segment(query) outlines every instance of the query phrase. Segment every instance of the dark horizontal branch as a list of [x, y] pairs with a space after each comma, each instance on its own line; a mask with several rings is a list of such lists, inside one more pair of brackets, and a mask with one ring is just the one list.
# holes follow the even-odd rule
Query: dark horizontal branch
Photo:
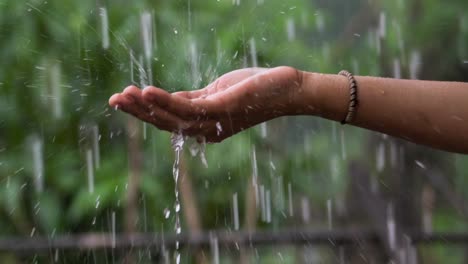
[[[150, 233], [137, 233], [132, 235], [104, 233], [88, 233], [76, 235], [67, 235], [51, 237], [13, 237], [0, 239], [0, 251], [10, 251], [26, 253], [32, 253], [57, 249], [62, 250], [91, 250], [106, 249], [151, 248], [157, 249], [166, 248], [173, 248], [178, 240], [181, 247], [209, 247], [216, 237], [220, 246], [253, 245], [257, 246], [266, 245], [299, 245], [303, 244], [332, 246], [361, 243], [380, 243], [378, 236], [375, 232], [367, 230], [335, 230], [331, 231], [303, 230], [286, 230], [273, 232], [267, 231], [251, 233], [245, 232], [209, 232], [196, 235], [166, 235]], [[430, 234], [420, 233], [410, 235], [413, 242], [418, 244], [439, 243], [468, 243], [468, 233], [434, 233]]]

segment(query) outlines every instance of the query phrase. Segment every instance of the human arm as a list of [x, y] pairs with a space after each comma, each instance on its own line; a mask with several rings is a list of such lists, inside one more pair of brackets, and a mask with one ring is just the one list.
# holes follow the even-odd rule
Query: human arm
[[[161, 89], [150, 87], [141, 90], [133, 86], [126, 88], [123, 93], [113, 95], [109, 101], [111, 106], [116, 106], [144, 121], [151, 123], [157, 127], [169, 131], [178, 131], [191, 136], [204, 136], [208, 142], [218, 142], [254, 125], [280, 116], [293, 115], [315, 115], [340, 122], [345, 117], [349, 100], [349, 89], [348, 80], [344, 76], [304, 72], [288, 67], [278, 67], [271, 69], [242, 69], [225, 74], [203, 89], [187, 92], [169, 93]], [[465, 102], [468, 98], [468, 84], [464, 83], [390, 79], [356, 76], [358, 87], [358, 95], [359, 105], [354, 119], [350, 124], [406, 139], [417, 143], [455, 152], [468, 153], [468, 106]]]
[[[393, 79], [373, 77], [355, 76], [358, 86], [358, 96], [359, 104], [354, 119], [350, 124], [405, 139], [417, 143], [453, 152], [468, 153], [468, 83]], [[304, 72], [304, 93], [297, 105], [305, 105], [309, 102], [314, 105], [314, 109], [300, 107], [306, 110], [303, 114], [317, 115], [332, 120], [341, 121], [346, 114], [349, 97], [349, 86], [345, 77], [337, 75], [330, 75]]]

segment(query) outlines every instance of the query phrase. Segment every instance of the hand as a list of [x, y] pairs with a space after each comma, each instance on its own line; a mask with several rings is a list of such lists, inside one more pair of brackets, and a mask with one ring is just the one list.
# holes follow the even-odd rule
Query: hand
[[290, 67], [279, 67], [271, 69], [259, 68], [251, 68], [232, 71], [220, 77], [206, 87], [200, 90], [169, 93], [164, 90], [154, 87], [147, 87], [141, 90], [134, 86], [129, 86], [121, 93], [114, 94], [109, 100], [110, 106], [120, 109], [146, 122], [153, 124], [158, 128], [172, 132], [180, 131], [185, 135], [205, 138], [207, 142], [218, 142], [239, 132], [260, 123], [277, 117], [296, 113], [297, 106], [302, 88], [302, 72]]

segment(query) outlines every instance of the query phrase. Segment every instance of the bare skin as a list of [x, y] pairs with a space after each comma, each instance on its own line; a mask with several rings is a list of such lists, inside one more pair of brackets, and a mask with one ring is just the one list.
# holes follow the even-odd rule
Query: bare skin
[[[172, 132], [180, 131], [186, 135], [206, 138], [207, 142], [218, 142], [252, 126], [281, 116], [294, 115], [311, 115], [320, 116], [331, 120], [340, 121], [345, 117], [349, 100], [349, 88], [347, 78], [339, 75], [330, 75], [299, 71], [290, 67], [278, 67], [270, 69], [256, 68], [242, 69], [227, 73], [203, 89], [193, 91], [170, 93], [156, 87], [147, 87], [142, 90], [134, 86], [129, 86], [121, 93], [114, 94], [109, 100], [109, 104], [155, 126], [160, 129]], [[405, 139], [417, 143], [448, 151], [468, 154], [468, 83], [389, 79], [372, 77], [357, 76], [359, 105], [354, 119], [350, 124]]]

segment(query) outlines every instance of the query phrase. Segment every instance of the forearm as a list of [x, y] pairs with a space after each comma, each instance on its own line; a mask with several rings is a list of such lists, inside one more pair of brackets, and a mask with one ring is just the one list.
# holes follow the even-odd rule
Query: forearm
[[[354, 119], [350, 124], [380, 132], [405, 139], [417, 143], [454, 152], [468, 153], [468, 83], [392, 79], [360, 76], [355, 77], [358, 84], [358, 98], [359, 104]], [[349, 87], [347, 78], [339, 75], [330, 75], [304, 72], [303, 85], [303, 93], [297, 105], [304, 110], [303, 114], [317, 115], [331, 120], [340, 121], [346, 116], [349, 99]]]

